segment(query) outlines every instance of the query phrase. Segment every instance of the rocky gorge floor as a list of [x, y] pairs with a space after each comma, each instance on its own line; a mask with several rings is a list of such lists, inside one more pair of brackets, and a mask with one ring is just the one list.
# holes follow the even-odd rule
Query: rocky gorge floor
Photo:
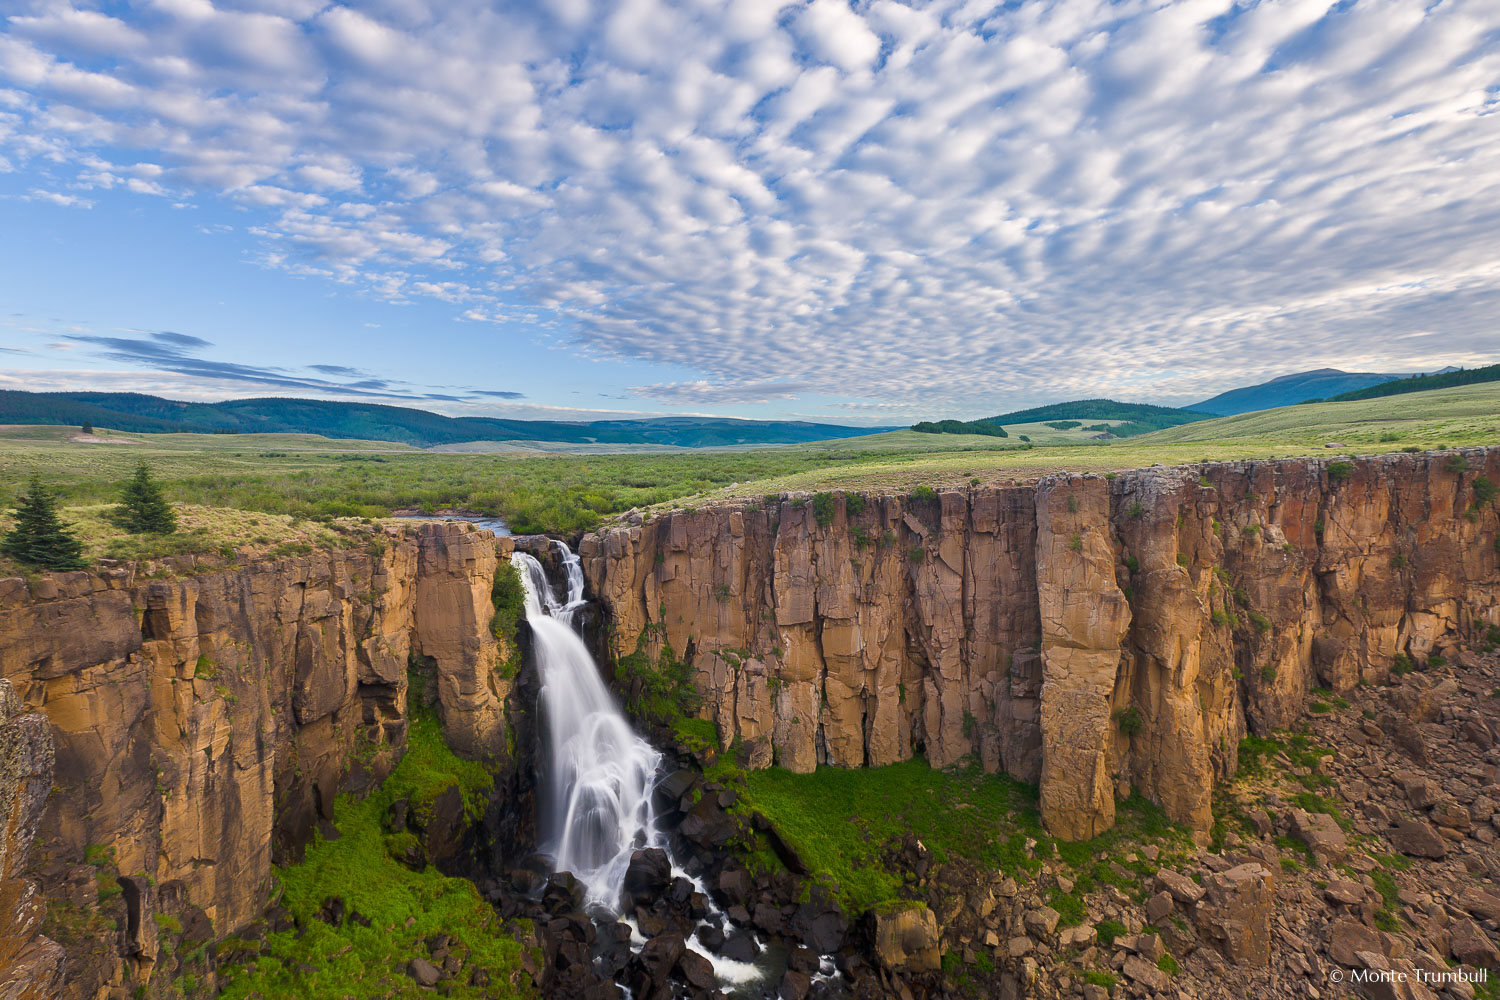
[[1500, 997], [1500, 886], [1500, 655], [1463, 652], [1456, 661], [1395, 677], [1386, 686], [1362, 686], [1342, 697], [1315, 691], [1309, 713], [1293, 732], [1245, 741], [1239, 774], [1218, 796], [1213, 845], [1181, 853], [1150, 842], [1075, 864], [1059, 856], [1044, 859], [1030, 880], [965, 870], [930, 872], [909, 888], [931, 908], [946, 959], [935, 982], [916, 976], [907, 989], [912, 996], [1082, 997], [1086, 1000], [1129, 997], [1196, 998], [1368, 997], [1415, 1000]]

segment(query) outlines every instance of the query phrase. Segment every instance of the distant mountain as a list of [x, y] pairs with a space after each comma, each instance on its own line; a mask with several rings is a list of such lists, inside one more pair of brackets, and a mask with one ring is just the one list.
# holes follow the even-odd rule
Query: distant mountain
[[86, 423], [132, 433], [308, 433], [334, 438], [392, 441], [420, 447], [476, 441], [538, 441], [583, 444], [649, 444], [694, 448], [798, 443], [852, 437], [889, 429], [800, 422], [681, 417], [605, 420], [589, 422], [537, 421], [474, 417], [450, 417], [418, 409], [374, 404], [291, 398], [254, 398], [211, 403], [183, 402], [137, 393], [69, 392], [37, 393], [0, 389], [0, 424], [80, 425]]
[[1329, 397], [1328, 401], [1346, 401], [1373, 398], [1487, 382], [1500, 381], [1500, 364], [1471, 369], [1448, 368], [1434, 374], [1394, 378], [1382, 383]]
[[1002, 424], [1030, 423], [1057, 420], [1077, 420], [1081, 422], [1108, 420], [1126, 421], [1109, 429], [1116, 437], [1127, 437], [1210, 418], [1211, 414], [1185, 409], [1134, 403], [1127, 403], [1101, 398], [1051, 404], [1013, 412], [986, 419], [991, 423]]
[[1345, 372], [1331, 367], [1281, 376], [1266, 382], [1231, 390], [1192, 405], [1190, 409], [1219, 416], [1226, 416], [1290, 405], [1316, 399], [1324, 399], [1405, 377], [1397, 374]]

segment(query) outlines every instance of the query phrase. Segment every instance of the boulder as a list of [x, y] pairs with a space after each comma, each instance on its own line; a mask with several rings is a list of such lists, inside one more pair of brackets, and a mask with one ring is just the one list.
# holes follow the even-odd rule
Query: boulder
[[1330, 930], [1328, 953], [1334, 964], [1347, 969], [1356, 966], [1358, 962], [1357, 953], [1362, 952], [1382, 953], [1383, 948], [1381, 938], [1377, 931], [1353, 919], [1344, 918], [1335, 921]]
[[1166, 989], [1170, 982], [1170, 978], [1166, 972], [1160, 969], [1154, 964], [1138, 956], [1132, 955], [1125, 960], [1122, 970], [1126, 977], [1156, 992], [1160, 992]]
[[1050, 939], [1054, 932], [1060, 919], [1060, 913], [1050, 907], [1043, 906], [1026, 912], [1023, 918], [1023, 923], [1029, 935], [1040, 940]]
[[664, 850], [659, 848], [646, 848], [633, 852], [622, 885], [622, 903], [628, 911], [637, 906], [650, 906], [652, 902], [665, 895], [672, 882], [672, 871], [670, 858]]
[[441, 978], [441, 970], [425, 959], [419, 957], [411, 960], [407, 968], [408, 975], [421, 986], [430, 988], [436, 985]]
[[712, 963], [704, 956], [690, 949], [685, 949], [677, 963], [677, 973], [688, 985], [699, 991], [711, 991], [717, 988], [717, 982]]
[[1205, 892], [1204, 888], [1189, 878], [1171, 869], [1161, 869], [1155, 874], [1156, 882], [1159, 887], [1170, 894], [1174, 900], [1186, 906], [1191, 906], [1203, 898]]
[[1225, 871], [1204, 876], [1202, 899], [1193, 916], [1202, 934], [1217, 944], [1224, 957], [1233, 963], [1256, 967], [1264, 967], [1270, 959], [1271, 921], [1275, 898], [1275, 888], [1273, 876], [1259, 863], [1250, 862]]
[[1405, 818], [1397, 819], [1395, 827], [1387, 834], [1393, 846], [1399, 851], [1410, 856], [1437, 859], [1447, 857], [1447, 847], [1441, 835], [1427, 822]]
[[1449, 950], [1454, 959], [1466, 965], [1500, 974], [1500, 951], [1484, 931], [1471, 919], [1461, 918], [1453, 921], [1449, 927]]
[[1310, 813], [1301, 809], [1293, 809], [1291, 815], [1291, 827], [1293, 836], [1308, 847], [1318, 861], [1324, 864], [1331, 864], [1343, 859], [1347, 853], [1347, 839], [1333, 816], [1325, 813]]
[[921, 972], [938, 971], [941, 963], [940, 941], [936, 917], [925, 905], [918, 904], [874, 912], [874, 949], [877, 960], [888, 969]]

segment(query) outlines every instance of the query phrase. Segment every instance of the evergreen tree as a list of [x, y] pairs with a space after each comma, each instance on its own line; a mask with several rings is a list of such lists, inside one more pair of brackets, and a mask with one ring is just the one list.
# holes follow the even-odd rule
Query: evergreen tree
[[55, 570], [75, 570], [85, 567], [80, 543], [60, 520], [57, 514], [55, 497], [43, 486], [39, 475], [33, 474], [29, 483], [29, 493], [20, 499], [16, 508], [16, 525], [0, 542], [0, 552], [23, 563]]
[[145, 533], [168, 534], [177, 529], [177, 517], [151, 474], [147, 464], [143, 461], [138, 464], [134, 475], [126, 482], [121, 495], [121, 503], [116, 512], [116, 521], [130, 533]]
[[85, 435], [94, 435], [94, 428], [90, 421], [84, 421], [81, 426], [81, 432]]

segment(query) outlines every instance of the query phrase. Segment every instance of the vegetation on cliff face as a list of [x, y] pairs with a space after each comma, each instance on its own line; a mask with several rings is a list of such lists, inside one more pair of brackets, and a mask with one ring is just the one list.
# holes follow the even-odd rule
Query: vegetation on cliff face
[[[516, 938], [529, 936], [530, 927], [507, 928], [469, 880], [446, 877], [432, 867], [414, 872], [393, 858], [411, 835], [385, 828], [390, 805], [404, 799], [415, 813], [455, 784], [461, 789], [469, 818], [477, 818], [488, 798], [493, 781], [480, 764], [460, 760], [444, 744], [437, 719], [415, 701], [405, 756], [382, 786], [362, 801], [342, 794], [335, 805], [336, 840], [319, 839], [308, 847], [302, 863], [277, 869], [281, 904], [295, 919], [300, 928], [271, 933], [258, 953], [253, 942], [231, 941], [220, 945], [220, 953], [235, 955], [240, 963], [221, 970], [222, 996], [236, 1000], [277, 997], [323, 1000], [327, 998], [431, 996], [405, 972], [410, 960], [429, 956], [425, 941], [442, 933], [453, 938], [452, 954], [464, 956], [462, 972], [449, 983], [452, 997], [520, 997], [530, 995], [529, 980], [521, 970], [523, 944]], [[349, 916], [337, 927], [318, 916], [331, 896], [341, 899]], [[472, 985], [471, 976], [482, 969], [489, 985]]]
[[497, 567], [491, 590], [491, 601], [494, 611], [490, 624], [491, 632], [508, 652], [506, 660], [497, 666], [497, 670], [507, 679], [516, 677], [522, 664], [522, 653], [517, 637], [518, 624], [524, 617], [525, 592], [520, 574], [514, 565], [507, 560], [501, 560]]
[[615, 686], [623, 695], [625, 709], [642, 727], [653, 730], [677, 727], [697, 709], [701, 697], [693, 685], [691, 665], [677, 658], [672, 649], [664, 645], [653, 656], [647, 637], [643, 636], [634, 653], [618, 659], [615, 664]]

